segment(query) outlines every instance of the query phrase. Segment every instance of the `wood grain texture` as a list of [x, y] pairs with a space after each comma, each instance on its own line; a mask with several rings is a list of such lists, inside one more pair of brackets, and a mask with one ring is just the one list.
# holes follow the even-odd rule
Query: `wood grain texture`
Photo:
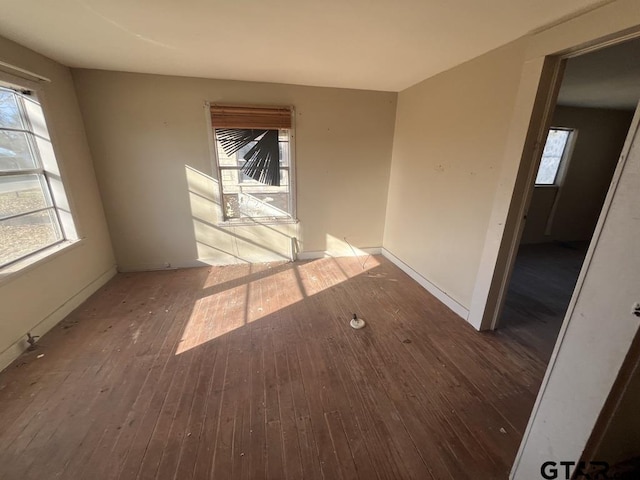
[[[82, 478], [103, 479], [395, 479], [506, 479], [546, 366], [533, 346], [507, 332], [478, 333], [382, 256], [314, 260], [306, 262], [215, 267], [119, 275], [40, 340], [37, 351], [26, 353], [0, 374], [0, 466], [2, 479]], [[348, 326], [353, 312], [368, 321], [365, 329], [355, 331]]]
[[534, 349], [539, 358], [546, 363], [550, 358], [587, 252], [588, 242], [557, 243], [523, 244], [519, 248], [499, 328], [513, 338]]

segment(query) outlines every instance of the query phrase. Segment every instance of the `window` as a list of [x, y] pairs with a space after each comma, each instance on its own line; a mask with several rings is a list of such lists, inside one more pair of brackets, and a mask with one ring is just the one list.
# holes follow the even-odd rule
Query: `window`
[[50, 171], [45, 170], [45, 162], [55, 161], [41, 106], [33, 92], [0, 86], [0, 269], [19, 260], [65, 240], [64, 233], [54, 201], [49, 176]]
[[295, 210], [293, 188], [294, 177], [292, 147], [292, 110], [288, 107], [252, 107], [211, 105], [211, 112], [218, 176], [221, 192], [221, 204], [224, 221], [289, 221], [295, 219]]
[[542, 157], [535, 182], [536, 185], [554, 185], [558, 183], [558, 178], [564, 158], [568, 153], [568, 146], [573, 130], [562, 128], [550, 128], [543, 152]]

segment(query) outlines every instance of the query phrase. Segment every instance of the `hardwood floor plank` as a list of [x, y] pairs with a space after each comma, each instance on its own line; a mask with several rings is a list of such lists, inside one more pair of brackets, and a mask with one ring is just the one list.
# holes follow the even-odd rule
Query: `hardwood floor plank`
[[[174, 353], [179, 342], [179, 336], [192, 310], [192, 295], [187, 291], [182, 291], [176, 298], [175, 308], [166, 308], [155, 317], [161, 319], [157, 333], [150, 336], [151, 341], [143, 341], [144, 346], [135, 360], [142, 360], [140, 364], [136, 364], [131, 372], [137, 376], [132, 380], [131, 397], [123, 402], [124, 411], [119, 419], [121, 428], [109, 432], [102, 438], [104, 442], [98, 446], [80, 474], [81, 476], [94, 474], [106, 478], [117, 478], [122, 470], [133, 443], [138, 437], [145, 418], [149, 429], [155, 424], [153, 419], [148, 413], [150, 403], [155, 396], [158, 404], [166, 392], [157, 389], [161, 381], [164, 386], [172, 379]], [[135, 319], [148, 320], [153, 314], [153, 310], [147, 310], [144, 314], [140, 312], [135, 315]], [[142, 439], [134, 453], [143, 454], [146, 447]], [[140, 331], [136, 328], [132, 333], [132, 338], [136, 343], [140, 338]], [[145, 306], [147, 301], [142, 297], [138, 309]], [[131, 472], [136, 472], [135, 466], [131, 465]]]
[[[173, 478], [178, 479], [188, 479], [193, 478], [201, 439], [204, 431], [208, 400], [213, 388], [215, 376], [211, 373], [216, 371], [216, 365], [227, 360], [220, 355], [220, 342], [212, 339], [216, 330], [215, 324], [218, 320], [218, 312], [225, 310], [221, 303], [225, 295], [213, 293], [212, 287], [226, 283], [231, 277], [232, 269], [211, 269], [204, 283], [208, 286], [210, 293], [201, 295], [193, 314], [201, 324], [202, 343], [200, 349], [200, 368], [194, 382], [195, 386], [194, 395], [188, 412], [188, 416]], [[161, 474], [171, 479], [168, 472]]]
[[264, 329], [258, 328], [252, 324], [251, 333], [252, 342], [249, 354], [249, 361], [251, 366], [250, 377], [250, 401], [249, 446], [248, 450], [249, 458], [249, 478], [264, 478], [266, 473], [266, 443], [265, 388], [264, 365], [264, 350], [263, 339], [265, 334]]
[[357, 469], [349, 443], [339, 411], [334, 411], [330, 412], [325, 412], [325, 420], [331, 439], [333, 448], [337, 458], [342, 478], [348, 479], [351, 478], [365, 478], [358, 476]]
[[277, 382], [277, 390], [279, 409], [279, 418], [282, 431], [282, 442], [284, 461], [284, 470], [285, 478], [295, 479], [303, 477], [302, 463], [296, 418], [296, 413], [292, 389], [292, 385], [286, 348], [279, 348], [275, 353], [275, 362]]
[[505, 332], [512, 338], [534, 350], [535, 356], [545, 363], [549, 360], [559, 332], [588, 249], [588, 242], [556, 242], [537, 244], [523, 244], [519, 247], [499, 326], [499, 333]]
[[[55, 478], [66, 479], [299, 479], [507, 479], [507, 475], [545, 369], [539, 339], [532, 343], [519, 330], [480, 335], [384, 258], [370, 257], [330, 258], [303, 262], [229, 266], [118, 275], [41, 339], [39, 351], [26, 353], [0, 374], [0, 465], [3, 480]], [[360, 331], [348, 327], [353, 312], [365, 319], [368, 325]]]
[[302, 478], [309, 479], [317, 479], [322, 478], [319, 456], [319, 451], [311, 422], [309, 402], [305, 391], [300, 359], [298, 354], [298, 350], [295, 345], [291, 345], [286, 348], [287, 365], [290, 377], [293, 407], [293, 412], [300, 454], [302, 473]]
[[[243, 461], [242, 451], [235, 451], [234, 436], [242, 434], [244, 419], [238, 415], [249, 398], [249, 390], [248, 386], [249, 372], [245, 360], [245, 350], [250, 334], [250, 329], [245, 327], [228, 332], [229, 342], [229, 350], [227, 362], [227, 369], [224, 381], [222, 402], [220, 408], [219, 421], [214, 452], [213, 478], [234, 478], [238, 472], [233, 469], [235, 459]], [[225, 312], [225, 319], [236, 318], [237, 323], [246, 323], [245, 311], [243, 307], [246, 294], [236, 289], [234, 296], [229, 299], [229, 304]]]

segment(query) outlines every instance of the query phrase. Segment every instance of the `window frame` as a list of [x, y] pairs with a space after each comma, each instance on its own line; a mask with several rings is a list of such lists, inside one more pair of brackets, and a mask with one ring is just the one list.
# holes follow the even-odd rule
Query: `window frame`
[[[293, 106], [279, 106], [275, 108], [288, 108], [291, 113], [291, 127], [287, 129], [279, 128], [277, 131], [288, 130], [289, 158], [289, 166], [279, 166], [279, 170], [287, 170], [289, 183], [288, 200], [290, 214], [286, 217], [265, 216], [261, 217], [227, 217], [223, 203], [224, 193], [222, 174], [222, 170], [235, 170], [240, 172], [241, 167], [220, 165], [217, 144], [217, 139], [210, 112], [213, 102], [205, 102], [205, 111], [207, 119], [209, 145], [215, 182], [217, 183], [216, 204], [218, 211], [218, 226], [237, 226], [260, 225], [291, 224], [298, 223], [296, 205], [297, 201], [296, 188], [295, 130], [295, 111]], [[233, 104], [227, 106], [254, 108], [274, 108], [273, 105], [253, 105]]]
[[[540, 154], [540, 159], [535, 173], [534, 184], [534, 188], [559, 188], [563, 183], [573, 151], [577, 134], [577, 129], [569, 127], [550, 126], [548, 130], [544, 145], [542, 145], [542, 150]], [[568, 132], [568, 136], [558, 163], [554, 178], [552, 183], [537, 183], [536, 180], [541, 167], [544, 156], [544, 150], [549, 134], [552, 130], [557, 131], [564, 131]]]
[[[30, 154], [35, 164], [34, 168], [26, 168], [0, 172], [2, 178], [26, 175], [37, 175], [47, 206], [6, 216], [0, 222], [33, 214], [48, 211], [55, 222], [51, 224], [57, 232], [58, 240], [0, 264], [0, 276], [4, 282], [5, 276], [26, 270], [32, 265], [54, 256], [79, 240], [75, 218], [64, 183], [62, 168], [56, 154], [57, 150], [51, 126], [46, 113], [47, 107], [42, 82], [50, 82], [45, 78], [37, 82], [0, 71], [0, 87], [14, 92], [18, 100], [17, 106], [23, 128], [0, 127], [1, 131], [11, 131], [24, 134]], [[38, 105], [38, 115], [28, 111], [26, 103], [31, 101]], [[43, 125], [39, 127], [33, 125], [34, 114], [36, 119], [42, 121]], [[30, 94], [26, 95], [27, 90]]]

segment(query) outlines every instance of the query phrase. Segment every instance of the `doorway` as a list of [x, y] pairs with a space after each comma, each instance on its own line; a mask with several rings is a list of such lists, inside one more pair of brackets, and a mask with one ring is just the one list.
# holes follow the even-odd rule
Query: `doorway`
[[542, 149], [535, 179], [529, 187], [529, 200], [525, 210], [522, 231], [511, 275], [497, 327], [515, 335], [543, 361], [548, 362], [558, 335], [607, 194], [640, 94], [640, 38], [567, 59], [557, 101], [550, 118], [546, 141]]

